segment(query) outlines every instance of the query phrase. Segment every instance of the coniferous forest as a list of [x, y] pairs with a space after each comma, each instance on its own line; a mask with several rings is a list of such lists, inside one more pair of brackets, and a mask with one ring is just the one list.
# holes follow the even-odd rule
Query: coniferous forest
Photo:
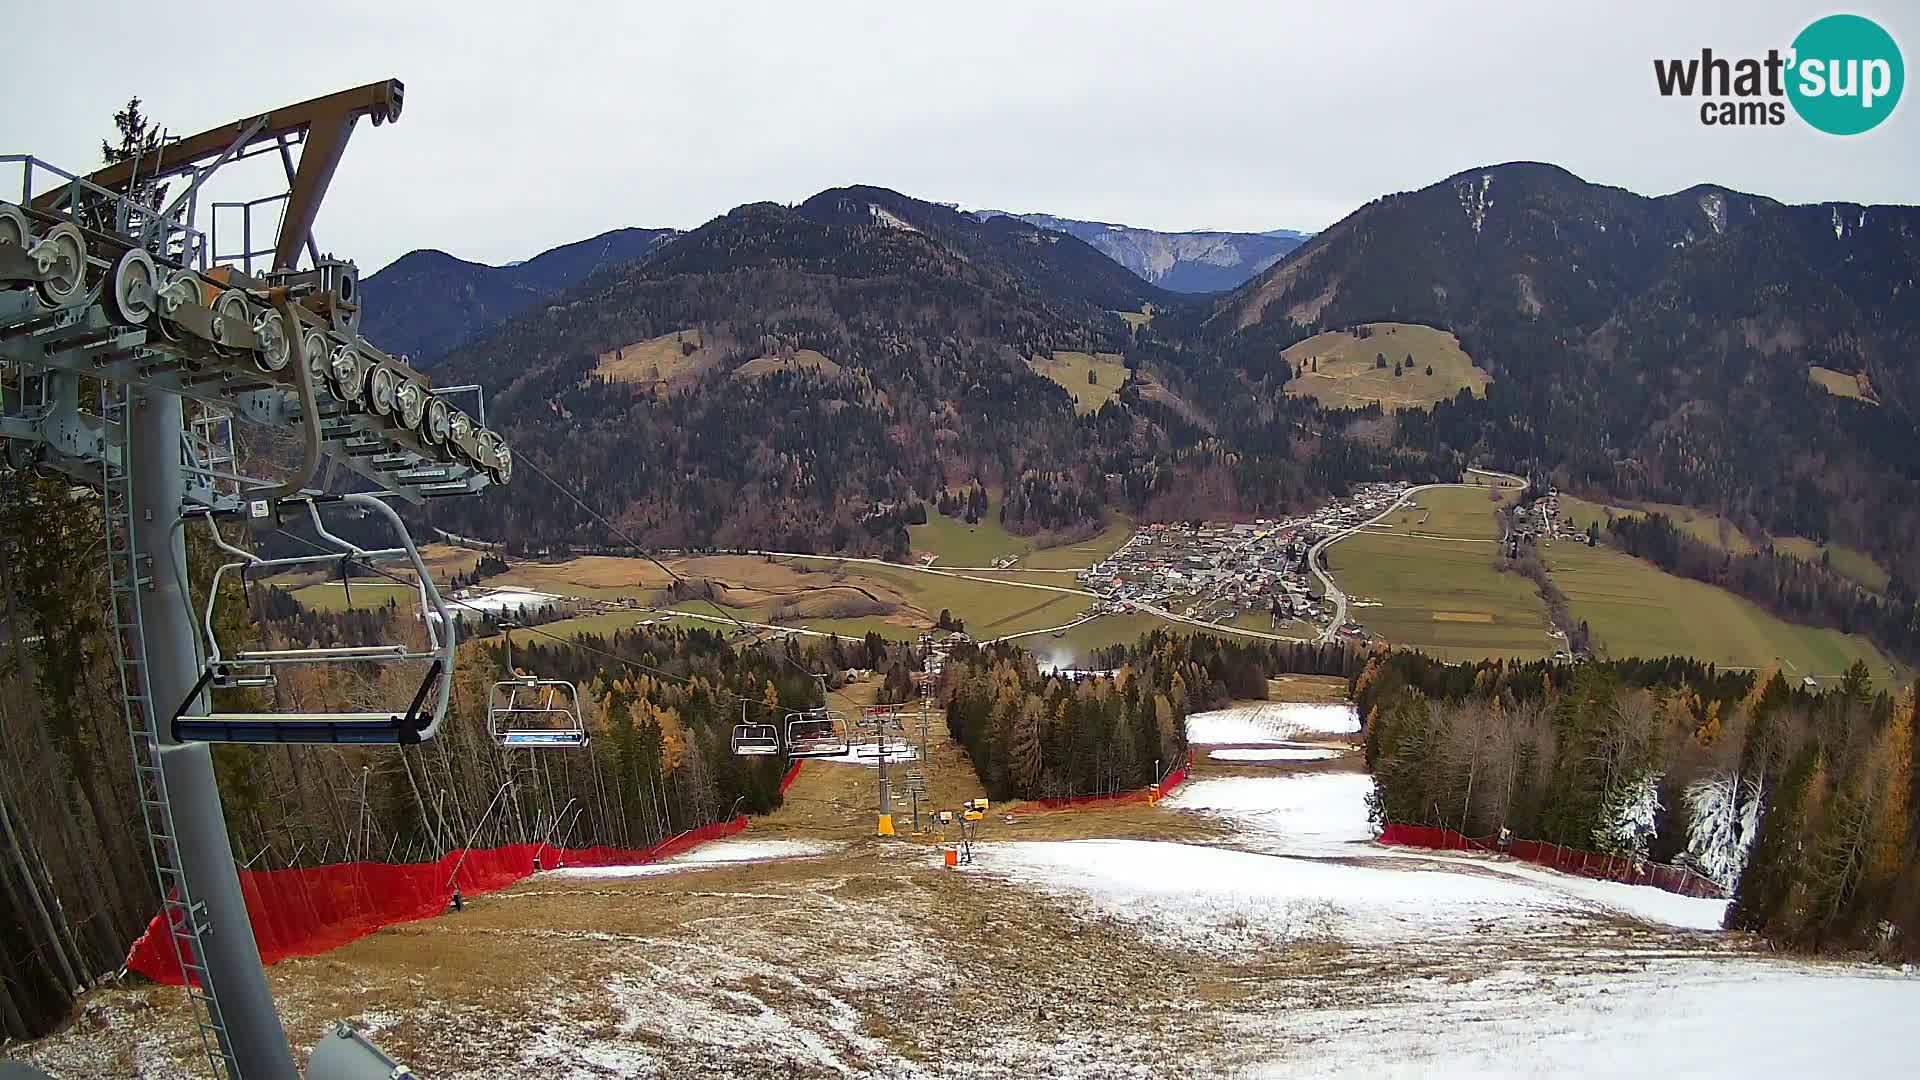
[[1720, 884], [1733, 897], [1727, 924], [1799, 949], [1852, 950], [1908, 960], [1920, 954], [1920, 817], [1916, 813], [1915, 686], [1875, 686], [1859, 665], [1830, 692], [1797, 688], [1779, 671], [1726, 673], [1684, 658], [1563, 665], [1490, 663], [1444, 665], [1407, 652], [1376, 658], [1354, 681], [1365, 722], [1367, 760], [1377, 782], [1372, 806], [1378, 820], [1438, 825], [1475, 836], [1492, 836], [1504, 827], [1527, 839], [1687, 866]]

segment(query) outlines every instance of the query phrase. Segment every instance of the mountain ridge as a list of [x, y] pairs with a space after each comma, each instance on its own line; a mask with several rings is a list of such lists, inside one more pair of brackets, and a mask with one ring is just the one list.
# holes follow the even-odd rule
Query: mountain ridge
[[1312, 235], [1284, 228], [1255, 233], [1218, 230], [1161, 231], [1115, 223], [1066, 218], [1044, 213], [1017, 213], [990, 209], [971, 212], [977, 219], [1014, 218], [1045, 229], [1077, 237], [1147, 281], [1174, 292], [1191, 293], [1217, 292], [1236, 287], [1273, 264]]
[[371, 343], [429, 366], [465, 340], [583, 282], [595, 271], [645, 256], [680, 234], [674, 229], [619, 228], [546, 250], [528, 259], [497, 266], [467, 260], [438, 249], [414, 249], [367, 278], [362, 332]]

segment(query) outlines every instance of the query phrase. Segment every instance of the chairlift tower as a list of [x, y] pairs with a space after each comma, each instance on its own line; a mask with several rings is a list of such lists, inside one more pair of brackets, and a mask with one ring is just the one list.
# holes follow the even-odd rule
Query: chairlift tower
[[[53, 473], [100, 492], [115, 648], [139, 797], [162, 906], [213, 1073], [224, 1080], [285, 1080], [299, 1076], [267, 983], [237, 877], [211, 758], [211, 743], [417, 743], [432, 738], [447, 708], [455, 629], [401, 520], [389, 504], [472, 494], [510, 478], [513, 457], [499, 437], [437, 396], [425, 376], [361, 338], [358, 272], [352, 263], [320, 254], [310, 229], [350, 134], [362, 117], [378, 126], [400, 117], [403, 85], [386, 80], [241, 119], [81, 177], [27, 155], [0, 156], [0, 183], [17, 169], [18, 201], [0, 201], [0, 436], [7, 468]], [[219, 538], [222, 521], [274, 527], [300, 517], [333, 549], [319, 559], [411, 564], [427, 645], [223, 651], [189, 595], [184, 529], [208, 526], [242, 572], [301, 561], [262, 559]], [[412, 702], [374, 713], [257, 714], [219, 711], [214, 692], [269, 686], [288, 665], [398, 663], [426, 669]], [[311, 1080], [404, 1076], [406, 1072], [343, 1027], [311, 1055]], [[297, 434], [299, 460], [275, 477], [249, 477], [240, 466], [231, 427], [236, 422]], [[262, 154], [279, 157], [286, 190], [241, 203], [211, 203], [208, 182], [225, 167]], [[343, 508], [382, 519], [400, 535], [396, 546], [367, 550], [328, 531], [320, 513]], [[335, 495], [312, 483], [323, 457], [358, 476], [357, 491]], [[223, 253], [214, 230], [235, 209], [242, 216], [238, 247]], [[253, 213], [280, 210], [270, 246], [254, 248]], [[173, 189], [163, 203], [148, 194], [161, 182]]]

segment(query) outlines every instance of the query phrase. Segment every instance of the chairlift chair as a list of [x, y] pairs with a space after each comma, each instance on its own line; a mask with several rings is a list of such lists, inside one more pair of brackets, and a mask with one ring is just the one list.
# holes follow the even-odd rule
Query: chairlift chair
[[503, 624], [506, 640], [508, 677], [495, 683], [489, 699], [489, 727], [497, 744], [504, 749], [572, 748], [586, 746], [590, 740], [581, 712], [578, 688], [566, 680], [542, 678], [534, 674], [521, 674], [512, 664], [511, 624]]
[[[400, 547], [366, 550], [327, 531], [314, 499], [305, 500], [316, 535], [336, 550], [316, 555], [263, 559], [224, 540], [210, 514], [207, 523], [217, 548], [236, 558], [220, 566], [213, 574], [203, 618], [207, 656], [198, 682], [172, 715], [171, 728], [174, 740], [219, 743], [284, 744], [414, 744], [433, 739], [447, 712], [454, 666], [455, 630], [444, 604], [401, 518], [386, 502], [368, 493], [349, 493], [338, 500], [388, 520], [399, 536]], [[250, 649], [225, 653], [215, 632], [214, 609], [222, 581], [231, 571], [269, 571], [339, 565], [345, 560], [372, 566], [383, 562], [408, 563], [415, 574], [415, 591], [427, 644], [423, 649], [403, 643], [284, 649]], [[424, 678], [405, 708], [370, 712], [230, 712], [211, 707], [208, 689], [262, 688], [275, 685], [279, 669], [300, 665], [391, 664], [426, 664]]]
[[843, 718], [823, 707], [788, 712], [785, 717], [787, 753], [791, 757], [841, 756], [849, 752], [850, 746], [847, 724]]
[[773, 723], [754, 723], [747, 720], [747, 702], [741, 702], [741, 722], [734, 726], [731, 741], [732, 754], [739, 756], [765, 756], [777, 754], [780, 750], [779, 727]]
[[780, 750], [779, 727], [771, 723], [742, 723], [734, 726], [732, 736], [732, 753], [741, 756], [766, 756], [778, 754]]

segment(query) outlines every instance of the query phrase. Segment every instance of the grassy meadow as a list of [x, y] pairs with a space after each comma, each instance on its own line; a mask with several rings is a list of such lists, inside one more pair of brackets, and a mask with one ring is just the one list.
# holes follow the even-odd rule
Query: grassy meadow
[[[1377, 402], [1390, 411], [1406, 408], [1423, 408], [1454, 397], [1463, 388], [1484, 397], [1490, 377], [1474, 365], [1452, 333], [1425, 326], [1402, 323], [1365, 323], [1372, 333], [1363, 338], [1345, 330], [1320, 333], [1286, 349], [1280, 358], [1292, 368], [1305, 364], [1309, 370], [1287, 382], [1287, 392], [1294, 396], [1311, 396], [1327, 406], [1356, 408]], [[1394, 366], [1412, 356], [1414, 368], [1395, 377]], [[1385, 355], [1386, 367], [1376, 366], [1380, 355]], [[1425, 374], [1430, 365], [1434, 374]]]
[[[1129, 373], [1119, 353], [1090, 353], [1060, 350], [1054, 352], [1050, 358], [1033, 357], [1029, 361], [1034, 371], [1061, 386], [1074, 398], [1077, 412], [1082, 414], [1096, 411], [1116, 394], [1127, 378]], [[1089, 384], [1090, 371], [1097, 381]]]

